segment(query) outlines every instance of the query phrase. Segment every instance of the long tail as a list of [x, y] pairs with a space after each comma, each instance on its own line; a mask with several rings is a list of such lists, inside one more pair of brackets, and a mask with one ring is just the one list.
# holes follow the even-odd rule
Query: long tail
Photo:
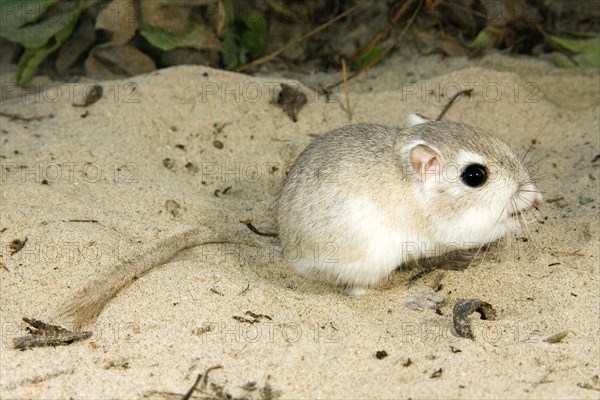
[[118, 292], [154, 268], [167, 262], [176, 254], [182, 250], [204, 244], [225, 243], [234, 243], [231, 236], [227, 239], [222, 238], [223, 234], [217, 234], [212, 230], [206, 227], [200, 227], [187, 230], [173, 235], [145, 249], [126, 260], [117, 263], [107, 276], [93, 281], [80, 293], [73, 299], [65, 305], [60, 315], [73, 324], [74, 328], [77, 329], [95, 320], [109, 301], [116, 296]]

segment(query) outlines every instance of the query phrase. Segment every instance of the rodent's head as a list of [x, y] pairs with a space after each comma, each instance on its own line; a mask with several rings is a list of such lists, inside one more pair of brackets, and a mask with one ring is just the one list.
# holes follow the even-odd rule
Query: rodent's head
[[427, 218], [428, 230], [435, 233], [434, 240], [463, 246], [467, 243], [482, 245], [498, 239], [511, 231], [535, 221], [542, 198], [526, 168], [505, 142], [477, 128], [459, 123], [431, 121], [412, 114], [409, 118], [409, 127], [404, 131], [408, 136], [408, 143], [404, 142], [401, 150], [407, 178], [413, 180], [414, 193]]

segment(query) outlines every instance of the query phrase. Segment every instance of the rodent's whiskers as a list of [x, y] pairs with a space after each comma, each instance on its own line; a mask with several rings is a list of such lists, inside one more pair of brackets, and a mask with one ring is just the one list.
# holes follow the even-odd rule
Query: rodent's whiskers
[[516, 193], [513, 198], [513, 200], [517, 200], [521, 201], [526, 205], [525, 209], [533, 207], [536, 208], [534, 205], [534, 201], [533, 201], [522, 196], [522, 193], [531, 193], [542, 194], [540, 191], [536, 190], [522, 189], [518, 189]]
[[533, 203], [519, 196], [516, 196], [518, 197], [512, 199], [513, 207], [517, 216], [517, 220], [518, 220], [522, 231], [526, 231], [528, 235], [531, 235], [527, 222], [527, 218], [524, 216], [522, 211], [518, 211], [517, 199], [518, 200], [522, 201], [527, 205], [528, 209]]
[[543, 132], [550, 122], [550, 120], [548, 120], [544, 126], [545, 127], [542, 127], [534, 139], [535, 140], [532, 140], [526, 152], [521, 161], [524, 164], [526, 158], [529, 153], [535, 144], [539, 143], [538, 142], [539, 137], [541, 136]]
[[546, 155], [534, 161], [529, 162], [523, 165], [529, 169], [529, 168], [533, 166], [537, 166], [540, 162], [550, 158], [550, 155]]
[[504, 238], [506, 241], [506, 248], [508, 253], [511, 254], [512, 249], [513, 237], [513, 231], [509, 231], [508, 236], [507, 234]]
[[547, 179], [547, 178], [556, 176], [565, 175], [569, 174], [569, 172], [554, 172], [549, 174], [538, 176], [540, 177], [533, 177], [528, 181], [524, 183], [534, 183], [534, 184], [543, 179]]
[[497, 219], [493, 225], [494, 228], [498, 223], [502, 217], [505, 213], [506, 209], [506, 207], [505, 205], [499, 214], [498, 218]]
[[520, 189], [519, 188], [518, 192], [531, 193], [536, 193], [541, 194], [540, 191], [536, 190]]
[[[485, 248], [483, 255], [480, 260], [479, 265], [480, 267], [483, 263], [488, 253], [490, 248], [489, 243], [481, 243], [478, 247], [477, 251], [474, 255], [471, 261], [468, 266], [470, 267], [477, 258], [482, 248], [486, 247]], [[505, 213], [506, 209], [506, 205], [501, 211], [493, 226], [494, 227], [498, 224], [502, 217]]]
[[478, 250], [478, 254], [481, 249], [481, 248], [485, 247], [485, 249], [482, 257], [481, 258], [479, 265], [480, 267], [484, 262], [486, 257], [489, 250], [489, 248], [488, 244], [484, 244], [486, 243], [482, 244]]
[[[469, 263], [467, 267], [468, 268], [470, 268], [473, 263], [477, 258], [478, 255], [485, 244], [481, 244], [478, 248], [472, 259]], [[481, 265], [482, 264], [486, 254], [484, 252], [484, 254], [481, 261], [479, 265]]]

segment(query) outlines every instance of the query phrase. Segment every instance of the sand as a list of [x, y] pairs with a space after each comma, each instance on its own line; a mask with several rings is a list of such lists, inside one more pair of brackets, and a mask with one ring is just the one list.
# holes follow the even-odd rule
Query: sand
[[[432, 57], [406, 60], [396, 56], [350, 85], [351, 120], [342, 94], [329, 101], [304, 87], [308, 100], [295, 123], [271, 102], [282, 78], [249, 76], [187, 65], [119, 81], [102, 82], [104, 97], [86, 108], [71, 106], [84, 84], [48, 85], [40, 96], [17, 96], [2, 102], [0, 153], [2, 167], [0, 231], [4, 267], [0, 267], [1, 352], [0, 397], [9, 398], [180, 398], [209, 367], [219, 366], [208, 379], [233, 396], [296, 398], [499, 398], [598, 399], [600, 395], [599, 246], [599, 74], [592, 70], [559, 70], [544, 61], [493, 54], [478, 61]], [[403, 127], [410, 111], [436, 117], [453, 92], [473, 86], [474, 98], [457, 102], [445, 117], [496, 132], [522, 157], [533, 139], [542, 132], [529, 155], [545, 197], [540, 224], [501, 241], [498, 250], [464, 270], [440, 270], [408, 283], [419, 270], [407, 268], [394, 273], [382, 287], [357, 298], [346, 296], [342, 290], [298, 276], [274, 250], [275, 241], [256, 237], [238, 221], [249, 219], [263, 231], [274, 231], [274, 204], [286, 167], [315, 136], [349, 123], [369, 122]], [[70, 327], [58, 314], [61, 307], [93, 279], [105, 275], [115, 261], [178, 231], [203, 223], [231, 233], [231, 240], [254, 240], [260, 247], [219, 244], [188, 249], [123, 290], [87, 329], [94, 333], [90, 339], [67, 346], [13, 350], [13, 338], [26, 334], [23, 316]], [[471, 318], [475, 340], [455, 337], [452, 330], [452, 307], [463, 298], [479, 298], [492, 304], [498, 313], [496, 321]], [[437, 293], [447, 300], [440, 312], [408, 310], [401, 302], [408, 293], [432, 291], [440, 272], [442, 288]], [[336, 80], [337, 76], [302, 76], [303, 82]], [[24, 248], [12, 255], [11, 241], [28, 238]], [[566, 330], [569, 334], [556, 344], [543, 339]]]

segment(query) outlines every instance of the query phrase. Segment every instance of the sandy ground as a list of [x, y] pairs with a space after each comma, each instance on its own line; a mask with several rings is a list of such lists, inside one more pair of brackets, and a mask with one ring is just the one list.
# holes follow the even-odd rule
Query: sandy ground
[[[103, 82], [104, 98], [87, 108], [74, 107], [69, 103], [83, 91], [83, 84], [48, 85], [39, 97], [31, 94], [3, 101], [1, 112], [1, 213], [0, 218], [1, 350], [0, 394], [1, 398], [180, 398], [209, 367], [222, 366], [211, 372], [208, 380], [234, 396], [297, 398], [494, 398], [598, 399], [600, 395], [599, 246], [599, 76], [596, 71], [558, 70], [542, 61], [491, 55], [476, 63], [463, 59], [390, 60], [351, 85], [350, 102], [352, 120], [343, 108], [344, 95], [329, 102], [305, 88], [308, 100], [296, 123], [270, 101], [282, 79], [253, 77], [198, 67], [179, 67], [121, 81]], [[69, 326], [69, 322], [57, 317], [59, 308], [95, 278], [107, 273], [114, 261], [185, 228], [200, 224], [223, 227], [238, 241], [254, 235], [238, 222], [249, 218], [264, 231], [274, 230], [274, 204], [286, 167], [315, 136], [351, 122], [369, 122], [403, 127], [409, 111], [436, 116], [453, 92], [470, 87], [475, 89], [474, 99], [458, 101], [445, 117], [483, 127], [503, 137], [522, 156], [534, 138], [542, 131], [529, 156], [545, 197], [540, 225], [501, 241], [498, 251], [464, 270], [442, 270], [407, 283], [419, 270], [406, 268], [393, 274], [388, 283], [361, 298], [348, 297], [339, 289], [301, 278], [279, 257], [271, 240], [259, 238], [263, 246], [213, 245], [185, 250], [164, 266], [155, 269], [119, 294], [88, 329], [94, 333], [90, 339], [67, 346], [20, 351], [12, 348], [13, 338], [26, 334], [23, 316]], [[492, 304], [499, 313], [495, 321], [471, 318], [476, 340], [460, 339], [452, 334], [452, 308], [458, 299], [479, 298]], [[440, 311], [412, 311], [401, 304], [407, 293], [431, 291], [441, 272], [441, 294], [447, 301]], [[560, 343], [547, 343], [543, 339], [566, 330], [568, 334]], [[13, 254], [10, 243], [28, 238], [24, 248]], [[167, 200], [174, 200], [181, 208], [167, 209]], [[388, 357], [375, 357], [384, 350]]]

